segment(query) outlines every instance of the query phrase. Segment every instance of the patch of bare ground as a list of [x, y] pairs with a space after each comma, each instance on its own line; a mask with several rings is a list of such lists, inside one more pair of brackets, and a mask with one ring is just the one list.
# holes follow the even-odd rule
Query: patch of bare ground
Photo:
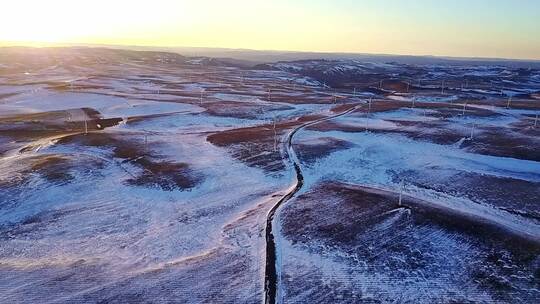
[[344, 97], [333, 94], [329, 92], [320, 92], [305, 90], [297, 91], [293, 91], [289, 88], [280, 92], [270, 91], [272, 92], [269, 99], [267, 94], [260, 97], [262, 99], [266, 100], [270, 102], [274, 102], [292, 104], [327, 104], [338, 103], [346, 99]]
[[282, 111], [292, 109], [291, 107], [281, 105], [273, 107], [268, 105], [252, 103], [242, 102], [228, 101], [226, 102], [207, 102], [200, 105], [202, 107], [206, 108], [206, 112], [211, 115], [215, 116], [219, 116], [239, 118], [243, 118], [254, 119], [267, 112], [270, 110], [277, 111]]
[[[413, 295], [414, 299], [422, 298], [427, 303], [444, 302], [449, 299], [461, 299], [465, 302], [475, 302], [481, 295], [478, 290], [485, 292], [495, 301], [529, 303], [538, 297], [535, 287], [540, 277], [540, 246], [536, 243], [523, 239], [487, 222], [475, 218], [433, 207], [412, 197], [404, 196], [403, 207], [398, 207], [398, 194], [376, 189], [332, 182], [318, 184], [310, 191], [299, 196], [281, 209], [282, 233], [297, 249], [319, 254], [344, 265], [351, 272], [339, 276], [323, 271], [322, 264], [314, 263], [306, 267], [304, 258], [290, 260], [284, 256], [283, 285], [288, 298], [303, 302], [320, 302], [320, 296], [327, 302], [339, 301], [344, 295], [354, 294], [359, 303], [364, 297], [368, 303], [375, 298], [383, 302], [402, 301], [407, 294]], [[340, 293], [331, 292], [321, 295], [320, 291], [328, 281], [333, 281]], [[388, 292], [398, 286], [399, 293]], [[359, 278], [355, 271], [363, 273]]]
[[[371, 113], [392, 111], [402, 108], [414, 108], [432, 110], [432, 111], [436, 117], [441, 117], [445, 118], [457, 116], [461, 114], [463, 110], [463, 104], [470, 104], [472, 100], [470, 99], [463, 99], [452, 103], [442, 102], [414, 102], [414, 104], [410, 101], [377, 100], [373, 100], [371, 107]], [[486, 117], [499, 115], [489, 109], [465, 106], [465, 114], [478, 117]], [[356, 111], [357, 114], [362, 113], [365, 109]]]
[[496, 99], [492, 99], [488, 101], [476, 100], [471, 100], [470, 103], [484, 105], [497, 106], [495, 107], [505, 108], [509, 105], [509, 108], [514, 109], [531, 110], [540, 109], [540, 105], [539, 105], [537, 100], [532, 99], [520, 98], [512, 98], [510, 101], [510, 105], [508, 102], [508, 98], [498, 98]]
[[[424, 103], [416, 104], [420, 109], [425, 109], [435, 110], [430, 112], [428, 115], [434, 117], [448, 119], [446, 118], [458, 117], [464, 115], [468, 117], [496, 117], [501, 115], [489, 109], [479, 108], [468, 106], [468, 101], [460, 101], [461, 104], [434, 104]], [[462, 105], [465, 104], [465, 107]]]
[[42, 176], [46, 179], [52, 182], [59, 181], [68, 181], [73, 178], [67, 171], [68, 159], [64, 157], [56, 155], [47, 155], [42, 157], [38, 157], [33, 163], [30, 168], [30, 171], [36, 172]]
[[[421, 102], [417, 101], [413, 103], [412, 101], [400, 101], [385, 99], [384, 100], [378, 99], [373, 99], [371, 103], [370, 113], [374, 113], [394, 111], [403, 108], [413, 108], [433, 110], [434, 115], [439, 115], [436, 117], [442, 117], [446, 118], [460, 115], [463, 110], [463, 103], [469, 104], [473, 104], [473, 99], [464, 99], [450, 103], [448, 102]], [[466, 114], [479, 117], [485, 117], [499, 115], [489, 109], [466, 106]], [[352, 115], [365, 115], [367, 108], [367, 106], [355, 111]], [[485, 105], [485, 102], [483, 103], [478, 102], [476, 103]]]
[[427, 141], [435, 143], [448, 145], [456, 143], [461, 139], [467, 136], [466, 132], [457, 132], [453, 130], [443, 128], [445, 124], [444, 122], [432, 121], [408, 121], [386, 120], [395, 124], [395, 126], [379, 128], [368, 123], [348, 124], [337, 121], [325, 121], [313, 126], [308, 127], [307, 129], [321, 132], [338, 131], [354, 133], [368, 131], [373, 133], [400, 134], [413, 139]]
[[382, 88], [384, 89], [402, 93], [406, 93], [408, 88], [411, 89], [411, 86], [406, 83], [406, 82], [398, 80], [384, 80], [382, 84]]
[[339, 113], [344, 112], [353, 108], [357, 105], [355, 104], [341, 104], [336, 106], [335, 106], [331, 109], [332, 113], [336, 113], [335, 114]]
[[[540, 224], [540, 211], [538, 207], [538, 199], [540, 196], [540, 183], [517, 179], [479, 174], [471, 172], [448, 170], [440, 170], [436, 168], [430, 168], [430, 173], [426, 175], [415, 171], [408, 171], [400, 173], [400, 178], [405, 178], [407, 183], [421, 188], [434, 190], [440, 192], [446, 193], [456, 197], [465, 197], [474, 201], [490, 205], [494, 207], [538, 221]], [[396, 175], [395, 180], [399, 179]]]
[[128, 182], [133, 185], [142, 186], [156, 186], [166, 191], [181, 190], [188, 190], [200, 183], [201, 179], [190, 167], [187, 163], [178, 163], [167, 161], [155, 161], [146, 157], [142, 157], [131, 162], [131, 163], [145, 169], [143, 173], [135, 178], [129, 179]]
[[201, 175], [191, 169], [191, 166], [187, 163], [170, 161], [157, 154], [144, 143], [139, 138], [135, 139], [125, 135], [113, 135], [106, 133], [90, 133], [88, 134], [78, 134], [65, 137], [61, 139], [57, 142], [58, 145], [71, 144], [104, 148], [112, 150], [112, 156], [116, 158], [142, 169], [142, 173], [129, 179], [127, 182], [133, 185], [149, 187], [157, 187], [167, 191], [180, 190], [189, 190], [199, 184], [204, 179]]
[[174, 113], [164, 113], [145, 115], [141, 115], [128, 117], [125, 121], [126, 124], [130, 124], [135, 125], [139, 123], [154, 119], [163, 117], [172, 116], [178, 114], [173, 112]]
[[321, 138], [312, 139], [304, 140], [296, 140], [294, 143], [294, 147], [299, 159], [304, 163], [308, 165], [315, 163], [317, 160], [329, 155], [334, 152], [349, 149], [355, 145], [351, 142], [330, 137], [323, 137]]
[[477, 133], [472, 140], [465, 141], [462, 145], [462, 147], [471, 152], [482, 154], [504, 157], [508, 157], [536, 161], [540, 161], [540, 138], [536, 136], [527, 136], [506, 128], [504, 129], [492, 127], [482, 127]]
[[535, 137], [536, 138], [540, 138], [540, 109], [537, 117], [536, 115], [524, 115], [520, 120], [516, 122], [511, 124], [512, 131], [519, 133], [525, 136]]
[[[316, 217], [309, 215], [313, 212], [320, 212], [330, 216], [330, 210], [339, 205], [343, 210], [336, 211], [331, 217], [336, 219], [341, 219], [339, 224], [326, 226], [320, 224], [328, 221], [317, 219], [319, 228], [313, 236], [323, 239], [330, 239], [335, 243], [343, 242], [344, 244], [357, 238], [360, 233], [369, 233], [368, 228], [381, 219], [379, 215], [388, 215], [387, 212], [399, 210], [398, 201], [398, 193], [371, 188], [335, 182], [320, 183], [315, 189], [298, 197], [297, 200], [311, 202], [311, 200], [321, 200], [318, 204], [323, 204], [322, 210], [308, 208], [304, 210], [305, 215], [300, 217], [307, 221], [299, 220], [288, 222], [284, 219], [284, 233], [294, 241], [301, 241], [310, 225], [302, 226], [306, 223], [312, 223]], [[538, 244], [529, 241], [502, 229], [495, 224], [435, 206], [431, 204], [409, 196], [404, 196], [402, 202], [403, 206], [414, 214], [419, 215], [418, 222], [428, 222], [457, 232], [466, 234], [488, 236], [496, 241], [512, 241], [536, 248]], [[304, 203], [295, 202], [287, 205], [286, 209], [305, 208]], [[335, 201], [331, 202], [322, 202], [326, 199]]]
[[207, 137], [207, 141], [217, 146], [229, 148], [234, 158], [246, 163], [249, 166], [260, 168], [269, 173], [277, 173], [285, 169], [280, 150], [281, 142], [285, 134], [289, 131], [305, 122], [313, 121], [323, 116], [312, 115], [310, 116], [304, 116], [296, 120], [276, 122], [275, 129], [273, 124], [267, 124], [251, 127], [226, 130], [212, 134]]
[[32, 140], [77, 132], [100, 130], [116, 125], [123, 119], [119, 118], [102, 118], [99, 112], [90, 108], [83, 108], [79, 109], [74, 109], [57, 111], [53, 111], [5, 116], [0, 118], [0, 136], [12, 138], [16, 140]]
[[2, 100], [2, 99], [11, 97], [16, 95], [19, 93], [2, 93], [4, 94], [0, 94], [0, 100]]
[[4, 155], [7, 152], [12, 149], [13, 142], [9, 137], [5, 136], [2, 135], [0, 131], [0, 157]]
[[74, 84], [63, 82], [46, 82], [41, 84], [47, 84], [47, 89], [54, 91], [61, 92], [66, 92], [84, 90], [110, 90], [114, 91], [115, 89], [114, 87], [102, 85], [92, 84], [74, 83]]
[[49, 183], [57, 185], [70, 183], [74, 178], [73, 173], [79, 171], [85, 171], [92, 167], [101, 167], [101, 161], [87, 162], [82, 166], [78, 166], [75, 161], [66, 156], [58, 154], [45, 154], [43, 155], [33, 156], [24, 160], [27, 165], [27, 168], [19, 171], [16, 175], [6, 180], [0, 180], [0, 187], [6, 189], [27, 183], [32, 175], [36, 175], [44, 179]]
[[72, 183], [77, 177], [84, 176], [99, 176], [100, 169], [104, 168], [105, 164], [102, 160], [95, 158], [75, 159], [68, 155], [56, 154], [43, 154], [24, 158], [23, 160], [19, 160], [24, 166], [23, 168], [5, 178], [0, 178], [0, 189], [2, 189], [0, 197], [0, 210], [9, 210], [27, 202], [21, 199], [21, 193], [24, 193], [26, 189], [30, 189], [62, 186]]
[[[372, 99], [371, 101], [371, 105], [369, 108], [371, 112], [371, 113], [391, 111], [410, 106], [411, 103], [406, 102], [402, 101], [384, 100]], [[361, 109], [358, 109], [354, 111], [351, 115], [355, 115], [364, 114], [367, 110], [366, 106]]]

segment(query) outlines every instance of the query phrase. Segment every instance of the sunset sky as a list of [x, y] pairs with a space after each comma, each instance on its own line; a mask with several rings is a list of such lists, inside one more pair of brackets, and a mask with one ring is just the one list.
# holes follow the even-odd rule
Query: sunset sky
[[149, 1], [127, 0], [97, 0], [89, 1], [67, 0], [1, 0], [0, 5], [0, 45], [44, 45], [48, 43], [89, 43], [150, 46], [186, 46], [240, 48], [272, 50], [347, 52], [506, 58], [540, 59], [540, 0], [460, 0], [447, 1], [437, 0], [336, 0], [332, 1], [310, 0], [285, 1], [237, 0], [222, 1], [216, 0], [153, 0]]

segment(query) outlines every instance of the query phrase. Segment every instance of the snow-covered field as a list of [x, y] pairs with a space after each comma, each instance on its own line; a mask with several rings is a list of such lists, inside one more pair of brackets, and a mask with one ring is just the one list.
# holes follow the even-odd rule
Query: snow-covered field
[[[64, 49], [0, 49], [0, 277], [0, 303], [262, 303], [275, 290], [277, 303], [531, 303], [540, 297], [540, 143], [539, 71], [499, 66], [414, 66], [341, 60], [284, 62], [249, 68], [166, 53], [82, 48]], [[268, 233], [270, 226], [276, 251], [270, 256]], [[276, 279], [269, 272], [268, 264], [274, 265]]]

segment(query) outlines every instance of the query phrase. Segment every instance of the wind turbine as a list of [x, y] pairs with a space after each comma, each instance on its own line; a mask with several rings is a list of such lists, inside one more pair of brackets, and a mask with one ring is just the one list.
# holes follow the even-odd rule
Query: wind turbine
[[442, 80], [441, 89], [441, 95], [444, 94], [444, 88], [445, 82], [446, 81]]
[[145, 151], [147, 151], [148, 141], [147, 131], [146, 130], [142, 130], [144, 131], [144, 147]]
[[404, 179], [402, 179], [400, 180], [399, 191], [399, 195], [398, 206], [401, 207], [402, 205], [402, 195], [404, 187]]
[[366, 114], [366, 120], [365, 131], [368, 132], [369, 128], [369, 121], [371, 110], [372, 97], [371, 96], [368, 102], [368, 108]]
[[475, 139], [474, 138], [475, 124], [473, 123], [472, 125], [470, 137], [469, 139], [471, 140]]
[[274, 139], [274, 152], [278, 151], [277, 150], [277, 137], [276, 122], [276, 118], [274, 115], [273, 119], [273, 123]]

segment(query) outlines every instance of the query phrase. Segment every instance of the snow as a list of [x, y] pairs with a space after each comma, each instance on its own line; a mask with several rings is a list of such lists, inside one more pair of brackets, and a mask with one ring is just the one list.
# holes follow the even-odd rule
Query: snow
[[[456, 170], [481, 174], [540, 182], [540, 166], [539, 162], [467, 153], [454, 146], [439, 145], [426, 142], [418, 142], [399, 135], [381, 135], [368, 132], [351, 133], [336, 131], [320, 133], [313, 131], [303, 131], [298, 137], [303, 140], [309, 136], [330, 136], [356, 144], [353, 148], [342, 151], [338, 151], [318, 161], [306, 169], [304, 192], [314, 185], [323, 180], [333, 180], [388, 189], [397, 189], [398, 185], [394, 178], [395, 175], [399, 176], [403, 173], [412, 170], [427, 174], [434, 169], [442, 171], [447, 170]], [[533, 236], [540, 236], [540, 227], [522, 220], [515, 216], [469, 201], [424, 189], [408, 189], [414, 192], [416, 197], [420, 197], [448, 208], [474, 214], [480, 217], [487, 217], [517, 231]]]
[[428, 116], [436, 111], [431, 110], [427, 110], [418, 108], [411, 108], [409, 109], [401, 109], [394, 111], [389, 111], [374, 113], [374, 117], [379, 118], [377, 119], [388, 121], [386, 120], [405, 121], [430, 121], [437, 120], [437, 118]]
[[[8, 132], [0, 133], [0, 143], [10, 146], [0, 151], [0, 229], [4, 237], [0, 240], [0, 285], [8, 302], [39, 300], [45, 294], [53, 302], [95, 300], [111, 301], [133, 293], [142, 301], [160, 299], [178, 301], [180, 292], [195, 302], [230, 295], [224, 302], [257, 302], [263, 295], [266, 221], [269, 210], [295, 187], [295, 172], [290, 160], [300, 162], [304, 180], [301, 191], [279, 208], [274, 221], [277, 250], [278, 295], [289, 299], [294, 291], [289, 287], [299, 284], [300, 295], [290, 301], [306, 302], [304, 297], [326, 290], [342, 298], [344, 290], [352, 290], [355, 297], [414, 302], [421, 296], [427, 304], [433, 295], [472, 293], [472, 300], [490, 302], [493, 294], [470, 280], [462, 285], [445, 279], [459, 277], [482, 251], [461, 234], [426, 225], [409, 230], [412, 249], [432, 258], [426, 267], [407, 274], [400, 280], [382, 264], [365, 262], [356, 252], [366, 248], [343, 249], [306, 234], [309, 243], [291, 243], [280, 226], [290, 206], [302, 203], [300, 197], [326, 182], [340, 182], [345, 185], [369, 187], [395, 193], [399, 189], [399, 178], [406, 178], [404, 194], [432, 207], [491, 223], [530, 240], [540, 238], [538, 221], [478, 199], [407, 180], [419, 175], [429, 181], [453, 172], [470, 173], [480, 179], [495, 177], [540, 184], [540, 162], [471, 153], [459, 147], [466, 141], [444, 145], [397, 135], [393, 131], [437, 132], [442, 125], [453, 130], [466, 130], [469, 124], [490, 127], [506, 128], [538, 110], [498, 108], [479, 98], [479, 104], [468, 104], [466, 108], [492, 110], [496, 115], [483, 117], [471, 116], [436, 117], [437, 109], [406, 108], [366, 114], [365, 108], [331, 120], [337, 130], [324, 132], [303, 128], [294, 135], [292, 148], [299, 148], [293, 143], [325, 144], [332, 138], [353, 144], [308, 163], [281, 144], [286, 169], [274, 175], [239, 160], [237, 146], [219, 147], [208, 142], [207, 136], [216, 132], [267, 123], [274, 120], [291, 122], [305, 115], [332, 115], [335, 104], [320, 104], [332, 94], [321, 89], [322, 80], [305, 74], [310, 71], [332, 76], [374, 74], [396, 79], [412, 66], [390, 63], [363, 62], [356, 60], [314, 60], [273, 64], [281, 71], [241, 70], [231, 67], [206, 67], [203, 58], [188, 60], [188, 65], [147, 64], [145, 57], [87, 66], [54, 67], [32, 70], [31, 75], [5, 75], [0, 94], [16, 94], [0, 99], [0, 115], [66, 110], [75, 121], [87, 118], [83, 108], [94, 108], [105, 118], [124, 118], [122, 124], [91, 132], [90, 136], [110, 138], [106, 145], [84, 145], [86, 137], [73, 131], [17, 138]], [[523, 84], [513, 69], [501, 68], [432, 66], [414, 66], [429, 82], [457, 75], [501, 78], [506, 96], [535, 89], [534, 83]], [[148, 171], [136, 161], [147, 160], [187, 165], [186, 173], [198, 178], [192, 187], [167, 189], [154, 185], [135, 185], [128, 181]], [[381, 215], [381, 221], [370, 230], [355, 236], [363, 244], [373, 235], [390, 245], [397, 237], [385, 235], [397, 226], [409, 222], [412, 210], [399, 207]], [[471, 88], [446, 96], [435, 89], [416, 94], [393, 94], [387, 97], [359, 91], [356, 96], [376, 96], [390, 100], [426, 102], [456, 102], [466, 93], [500, 95], [500, 91]], [[217, 117], [204, 107], [206, 102], [226, 107], [229, 101], [250, 113], [221, 113]], [[61, 159], [58, 167], [50, 166], [60, 177], [42, 172], [40, 159]], [[411, 257], [397, 251], [386, 257], [395, 265], [408, 266]], [[118, 157], [119, 143], [124, 143], [134, 159]], [[268, 88], [274, 88], [280, 100], [265, 99]], [[271, 155], [271, 151], [257, 151], [244, 158]], [[204, 91], [204, 103], [197, 105], [199, 92]], [[72, 135], [82, 141], [61, 143]], [[406, 127], [401, 122], [425, 122]], [[285, 143], [292, 126], [280, 141]], [[346, 102], [360, 101], [347, 95]], [[73, 88], [65, 88], [65, 82], [73, 82]], [[340, 131], [340, 127], [358, 130]]]
[[0, 104], [0, 111], [4, 113], [32, 113], [48, 111], [66, 110], [77, 108], [93, 108], [100, 112], [104, 118], [122, 117], [126, 117], [157, 114], [173, 112], [188, 112], [195, 113], [205, 110], [197, 106], [179, 103], [169, 102], [160, 102], [134, 99], [105, 95], [81, 93], [57, 93], [46, 91], [40, 91], [28, 96], [17, 96], [10, 99], [9, 103]]
[[446, 103], [455, 101], [459, 99], [459, 97], [454, 95], [440, 96], [429, 96], [415, 95], [409, 94], [411, 95], [392, 95], [388, 97], [389, 99], [399, 101], [413, 101], [417, 102], [436, 103]]

